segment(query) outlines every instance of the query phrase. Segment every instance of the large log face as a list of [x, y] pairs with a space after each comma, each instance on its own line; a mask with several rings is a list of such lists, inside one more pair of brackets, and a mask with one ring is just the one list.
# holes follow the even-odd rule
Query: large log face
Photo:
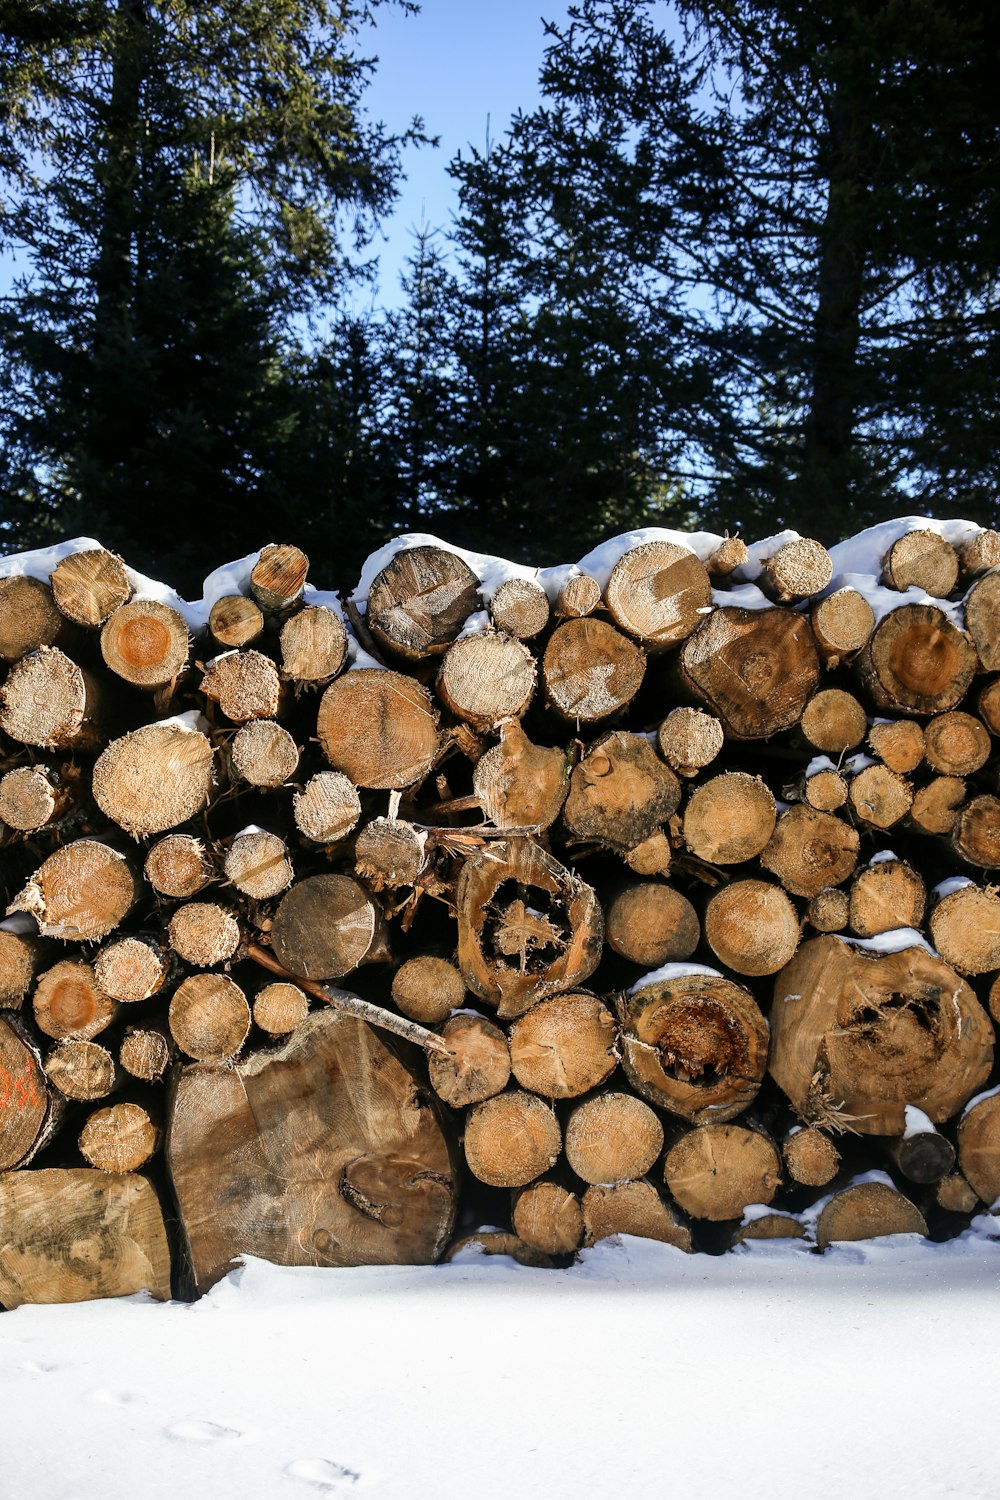
[[689, 687], [716, 713], [734, 739], [756, 739], [788, 729], [798, 722], [819, 681], [819, 656], [808, 620], [798, 613], [777, 608], [756, 611], [726, 606], [709, 615], [682, 647], [680, 661], [682, 674]]
[[251, 1254], [282, 1265], [421, 1264], [438, 1260], [453, 1228], [455, 1191], [449, 1149], [437, 1119], [412, 1076], [368, 1026], [330, 1010], [313, 1013], [280, 1049], [260, 1053], [236, 1068], [200, 1063], [179, 1070], [169, 1110], [167, 1158], [196, 1284], [201, 1291], [214, 1284], [239, 1254]]

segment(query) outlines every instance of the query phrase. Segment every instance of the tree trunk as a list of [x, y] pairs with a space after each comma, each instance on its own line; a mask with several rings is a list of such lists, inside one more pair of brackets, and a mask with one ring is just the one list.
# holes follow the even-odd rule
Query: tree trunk
[[305, 553], [293, 545], [271, 543], [263, 548], [251, 571], [249, 585], [251, 594], [262, 610], [269, 614], [281, 614], [293, 608], [301, 597], [308, 573], [309, 562]]
[[723, 965], [741, 975], [759, 977], [775, 973], [791, 959], [799, 943], [799, 918], [795, 907], [784, 890], [768, 881], [746, 879], [736, 881], [716, 892], [707, 903], [704, 921], [705, 941]]
[[58, 1123], [59, 1113], [44, 1075], [37, 1047], [14, 1017], [0, 1016], [0, 1171], [4, 1172], [27, 1163], [50, 1139]]
[[319, 707], [317, 732], [325, 757], [332, 768], [342, 772], [358, 787], [377, 789], [405, 788], [422, 779], [430, 769], [438, 749], [438, 734], [428, 692], [418, 683], [399, 673], [366, 667], [343, 674], [325, 690]]
[[915, 528], [893, 543], [882, 560], [882, 581], [887, 587], [901, 591], [915, 587], [934, 597], [947, 598], [955, 587], [958, 578], [959, 560], [955, 548], [935, 531]]
[[476, 1104], [501, 1093], [507, 1086], [511, 1071], [511, 1057], [507, 1039], [501, 1030], [483, 1017], [461, 1013], [448, 1019], [439, 1032], [448, 1049], [447, 1055], [431, 1054], [427, 1060], [430, 1083], [440, 1098], [451, 1107], [457, 1109]]
[[562, 749], [537, 747], [531, 743], [519, 722], [511, 721], [500, 726], [500, 744], [490, 748], [477, 762], [473, 774], [473, 789], [486, 818], [500, 829], [534, 827], [542, 831], [554, 823], [567, 796], [569, 772], [568, 757]]
[[553, 708], [565, 719], [583, 725], [598, 723], [622, 711], [636, 695], [644, 677], [646, 662], [642, 650], [613, 626], [602, 620], [587, 617], [568, 620], [558, 626], [550, 638], [543, 657], [543, 675], [547, 697]]
[[343, 668], [347, 653], [347, 633], [343, 622], [331, 609], [320, 606], [308, 606], [288, 618], [279, 633], [282, 670], [285, 676], [293, 681], [308, 683], [323, 683], [335, 677]]
[[36, 650], [54, 645], [65, 631], [65, 618], [57, 608], [50, 587], [34, 577], [15, 575], [0, 578], [0, 659], [11, 663]]
[[340, 978], [354, 970], [368, 956], [382, 930], [379, 910], [361, 884], [347, 876], [331, 874], [312, 876], [298, 882], [281, 898], [271, 930], [271, 940], [278, 962], [292, 974], [309, 980], [326, 980]]
[[202, 842], [192, 835], [178, 834], [162, 839], [150, 848], [144, 866], [146, 878], [156, 893], [171, 899], [186, 900], [200, 892], [210, 881], [214, 873], [212, 863]]
[[957, 628], [942, 610], [933, 605], [905, 604], [885, 615], [876, 626], [867, 645], [858, 658], [857, 667], [862, 685], [877, 707], [892, 714], [928, 716], [955, 708], [968, 690], [979, 664], [971, 639]]
[[278, 712], [282, 699], [282, 684], [277, 668], [270, 658], [257, 650], [249, 649], [221, 654], [208, 663], [199, 689], [206, 699], [217, 704], [222, 714], [234, 723], [241, 724], [254, 719], [273, 719]]
[[516, 1192], [512, 1212], [512, 1221], [515, 1232], [523, 1242], [548, 1255], [567, 1255], [575, 1252], [584, 1239], [584, 1217], [580, 1202], [576, 1194], [554, 1180], [540, 1180]]
[[110, 616], [101, 632], [101, 651], [106, 665], [119, 677], [131, 685], [151, 690], [171, 686], [186, 669], [190, 646], [187, 627], [181, 615], [171, 607], [152, 600], [124, 604]]
[[503, 720], [523, 717], [534, 695], [537, 672], [536, 660], [520, 641], [493, 630], [461, 637], [448, 647], [436, 679], [436, 690], [439, 700], [454, 716], [481, 733], [489, 733]]
[[554, 1112], [543, 1100], [527, 1092], [513, 1090], [498, 1095], [472, 1107], [465, 1119], [464, 1147], [467, 1164], [475, 1177], [491, 1186], [512, 1188], [525, 1186], [551, 1169], [559, 1156], [562, 1144], [562, 1133]]
[[656, 1240], [690, 1253], [694, 1249], [691, 1232], [674, 1208], [648, 1179], [588, 1186], [581, 1203], [584, 1220], [585, 1243], [589, 1246], [611, 1236], [625, 1234]]
[[107, 1173], [121, 1174], [139, 1171], [148, 1162], [158, 1147], [160, 1132], [145, 1109], [135, 1103], [121, 1103], [93, 1112], [86, 1121], [79, 1135], [79, 1150], [89, 1165]]
[[78, 751], [92, 750], [103, 743], [102, 694], [95, 680], [56, 647], [41, 647], [18, 660], [12, 667], [0, 691], [0, 728], [13, 739], [30, 746]]
[[198, 1061], [213, 1062], [231, 1059], [240, 1052], [250, 1032], [251, 1012], [243, 990], [229, 977], [214, 972], [191, 975], [179, 985], [170, 1002], [169, 1024], [172, 1037], [182, 1052]]

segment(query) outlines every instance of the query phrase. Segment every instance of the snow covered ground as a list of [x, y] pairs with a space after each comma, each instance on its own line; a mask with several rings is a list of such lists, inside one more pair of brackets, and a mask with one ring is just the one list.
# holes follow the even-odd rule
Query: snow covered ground
[[614, 1500], [739, 1496], [739, 1500], [913, 1500], [1000, 1495], [1000, 1442], [995, 1406], [1000, 1359], [1000, 1243], [996, 1221], [984, 1218], [962, 1239], [933, 1247], [910, 1235], [817, 1253], [764, 1243], [717, 1259], [630, 1238], [600, 1245], [567, 1272], [534, 1270], [474, 1253], [439, 1268], [279, 1269], [251, 1260], [193, 1307], [131, 1299], [66, 1307], [27, 1307], [0, 1317], [0, 1497], [51, 1500], [231, 1500], [306, 1500], [310, 1494], [392, 1500]]

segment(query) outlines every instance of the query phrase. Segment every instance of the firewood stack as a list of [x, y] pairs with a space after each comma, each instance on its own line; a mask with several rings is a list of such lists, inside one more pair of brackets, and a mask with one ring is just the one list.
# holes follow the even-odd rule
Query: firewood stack
[[965, 522], [889, 522], [829, 550], [792, 532], [748, 547], [739, 538], [648, 530], [612, 540], [575, 565], [538, 571], [407, 536], [371, 557], [350, 601], [314, 589], [298, 549], [275, 544], [210, 576], [201, 602], [189, 605], [89, 540], [0, 561], [0, 861], [7, 918], [0, 925], [0, 1304], [205, 1289], [243, 1252], [294, 1265], [432, 1261], [467, 1244], [548, 1265], [617, 1232], [715, 1251], [764, 1236], [827, 1243], [903, 1231], [947, 1237], [1000, 1195], [1000, 1092], [993, 1084], [993, 1020], [1000, 1017], [1000, 784], [1000, 535]]

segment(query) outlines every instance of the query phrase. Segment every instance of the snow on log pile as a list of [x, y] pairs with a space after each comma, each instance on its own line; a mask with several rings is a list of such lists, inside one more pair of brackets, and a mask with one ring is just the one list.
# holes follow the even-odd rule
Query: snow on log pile
[[613, 539], [574, 565], [538, 571], [409, 535], [375, 553], [349, 601], [311, 587], [303, 553], [276, 543], [211, 575], [192, 605], [86, 538], [0, 561], [0, 853], [7, 918], [0, 923], [0, 1304], [207, 1289], [242, 1252], [285, 1264], [431, 1263], [467, 1244], [547, 1265], [616, 1232], [652, 1237], [695, 1252], [781, 1235], [816, 1243], [905, 1232], [947, 1238], [1000, 1196], [1000, 1091], [993, 1072], [994, 1020], [1000, 1019], [1000, 760], [1000, 534], [963, 522], [906, 517], [826, 549], [792, 531], [748, 547], [736, 538], [648, 529]]

